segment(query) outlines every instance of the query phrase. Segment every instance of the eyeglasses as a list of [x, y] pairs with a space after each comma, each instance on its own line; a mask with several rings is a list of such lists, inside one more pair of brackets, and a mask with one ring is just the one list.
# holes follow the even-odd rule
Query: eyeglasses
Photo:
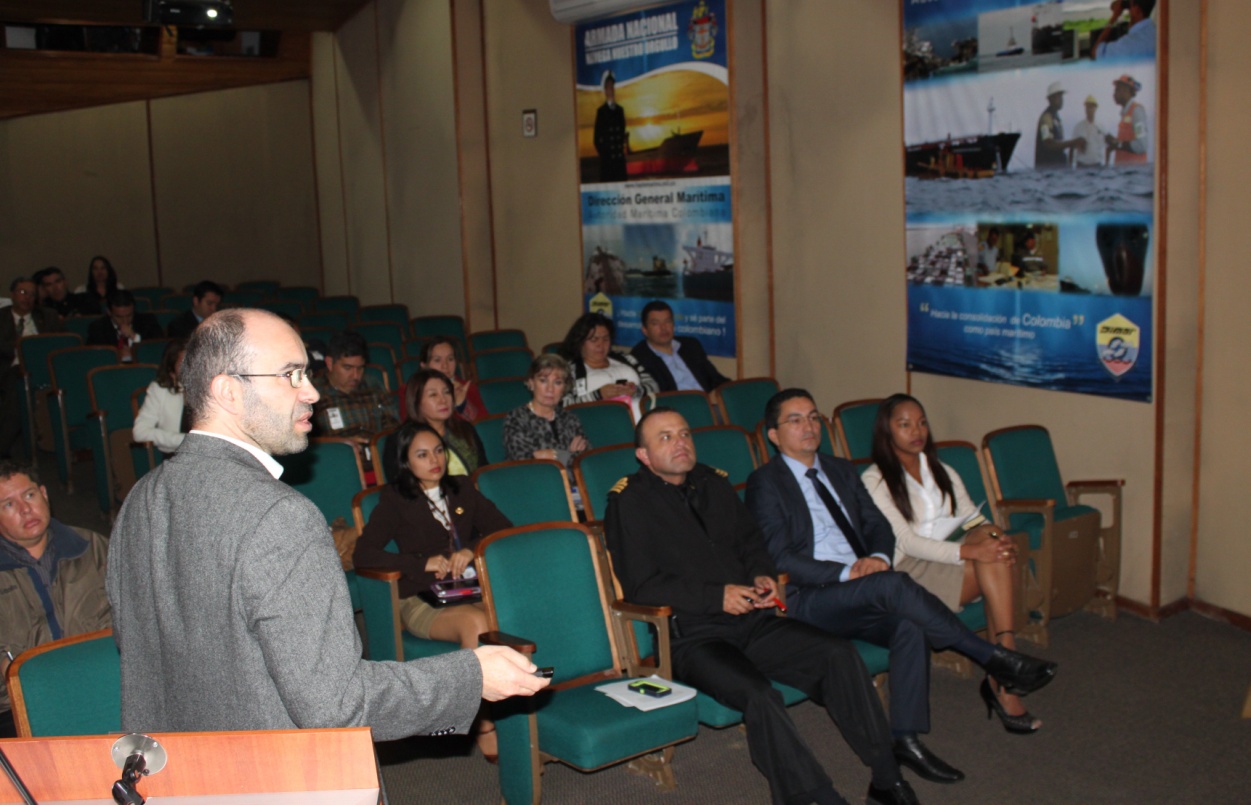
[[310, 378], [304, 368], [297, 368], [287, 372], [277, 373], [251, 373], [247, 374], [239, 373], [234, 373], [233, 376], [243, 378], [266, 377], [276, 377], [288, 379], [292, 388], [298, 389]]
[[791, 415], [780, 420], [782, 424], [794, 427], [806, 421], [810, 423], [819, 425], [822, 421], [822, 417], [820, 413], [815, 411], [807, 416], [796, 414]]

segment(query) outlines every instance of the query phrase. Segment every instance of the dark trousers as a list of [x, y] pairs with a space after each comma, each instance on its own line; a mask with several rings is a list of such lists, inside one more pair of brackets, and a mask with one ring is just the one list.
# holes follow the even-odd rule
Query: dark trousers
[[858, 579], [818, 588], [803, 588], [787, 599], [792, 615], [799, 620], [819, 627], [839, 637], [860, 639], [890, 649], [890, 711], [892, 728], [898, 733], [926, 733], [930, 729], [929, 706], [930, 649], [947, 649], [969, 634], [968, 630], [942, 602], [904, 573], [884, 571]]
[[794, 686], [825, 707], [853, 751], [873, 770], [875, 782], [888, 783], [898, 779], [898, 770], [893, 759], [889, 729], [865, 667], [853, 645], [790, 618], [777, 617], [773, 610], [763, 610], [740, 616], [681, 620], [681, 635], [671, 642], [674, 677], [744, 714], [751, 760], [768, 779], [774, 803], [811, 802], [813, 791], [832, 790], [832, 782], [798, 732], [770, 678]]
[[[0, 372], [0, 457], [6, 458], [11, 457], [22, 435], [22, 424], [20, 410], [20, 395], [24, 392], [18, 367], [4, 367]], [[34, 455], [28, 458], [34, 462]]]

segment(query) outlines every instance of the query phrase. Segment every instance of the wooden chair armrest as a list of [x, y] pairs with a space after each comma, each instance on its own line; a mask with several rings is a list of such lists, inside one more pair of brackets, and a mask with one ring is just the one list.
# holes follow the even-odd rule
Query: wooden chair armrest
[[619, 599], [611, 603], [613, 610], [622, 614], [639, 616], [645, 619], [669, 617], [672, 613], [672, 608], [668, 606], [654, 606], [635, 604]]
[[1042, 513], [1047, 510], [1054, 509], [1056, 502], [1052, 499], [999, 499], [995, 505], [1001, 514], [1012, 513], [1024, 513], [1033, 512]]
[[1087, 487], [1103, 489], [1104, 488], [1114, 487], [1119, 488], [1125, 485], [1125, 479], [1088, 479], [1086, 480], [1077, 480], [1071, 481], [1066, 484], [1066, 489], [1082, 488]]
[[479, 642], [483, 645], [494, 645], [510, 647], [528, 656], [532, 654], [537, 648], [534, 643], [523, 638], [496, 630], [492, 630], [479, 635]]
[[364, 568], [356, 567], [355, 570], [358, 577], [366, 578], [384, 582], [398, 582], [402, 575], [401, 571], [397, 570], [382, 568]]

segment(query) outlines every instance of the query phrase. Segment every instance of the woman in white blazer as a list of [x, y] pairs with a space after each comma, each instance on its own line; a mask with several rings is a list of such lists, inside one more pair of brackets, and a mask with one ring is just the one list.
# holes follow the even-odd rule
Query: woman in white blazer
[[132, 430], [135, 441], [154, 443], [157, 448], [167, 455], [176, 452], [185, 435], [181, 428], [184, 404], [182, 388], [177, 379], [185, 351], [185, 340], [174, 340], [167, 345], [159, 366], [156, 380], [149, 385], [143, 404], [135, 419]]

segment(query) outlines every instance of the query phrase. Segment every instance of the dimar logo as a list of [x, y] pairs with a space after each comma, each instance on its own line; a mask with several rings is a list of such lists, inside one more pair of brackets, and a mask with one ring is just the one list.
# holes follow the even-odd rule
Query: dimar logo
[[1128, 319], [1118, 313], [1098, 323], [1096, 330], [1096, 348], [1099, 359], [1105, 369], [1115, 377], [1120, 377], [1133, 368], [1139, 355], [1140, 345], [1140, 328]]
[[706, 3], [701, 0], [692, 11], [692, 17], [687, 30], [692, 49], [692, 57], [696, 59], [706, 59], [712, 57], [715, 51], [715, 41], [718, 30], [716, 15], [710, 11]]

